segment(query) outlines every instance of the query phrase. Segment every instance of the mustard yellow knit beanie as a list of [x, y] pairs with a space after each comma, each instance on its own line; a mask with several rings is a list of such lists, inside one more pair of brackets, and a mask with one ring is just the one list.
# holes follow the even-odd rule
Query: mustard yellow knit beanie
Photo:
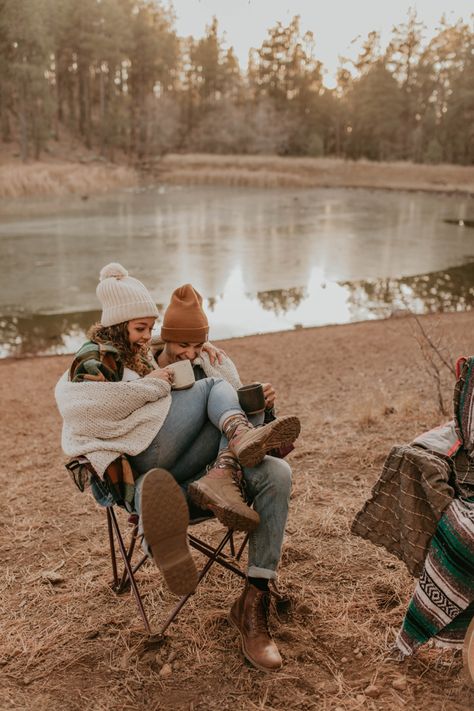
[[201, 343], [207, 340], [209, 327], [207, 318], [202, 307], [202, 297], [190, 284], [186, 284], [173, 291], [170, 303], [165, 312], [161, 332], [161, 339], [166, 342], [187, 343]]

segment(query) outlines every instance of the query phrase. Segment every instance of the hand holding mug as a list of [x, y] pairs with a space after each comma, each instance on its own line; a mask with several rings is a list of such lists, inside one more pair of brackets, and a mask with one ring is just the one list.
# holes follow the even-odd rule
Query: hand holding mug
[[161, 368], [157, 369], [154, 369], [144, 377], [151, 378], [161, 379], [163, 380], [171, 385], [172, 385], [174, 377], [174, 373], [167, 368], [162, 369]]
[[167, 366], [166, 370], [170, 371], [172, 378], [171, 382], [173, 390], [183, 390], [192, 387], [195, 381], [194, 371], [190, 360], [187, 359], [178, 361]]
[[273, 408], [275, 403], [276, 397], [276, 392], [274, 388], [271, 383], [262, 383], [263, 392], [265, 400], [265, 409], [269, 410]]

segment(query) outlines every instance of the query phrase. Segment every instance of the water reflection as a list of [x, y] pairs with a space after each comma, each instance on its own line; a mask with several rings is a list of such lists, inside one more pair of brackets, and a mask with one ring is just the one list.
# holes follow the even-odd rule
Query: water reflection
[[474, 262], [466, 265], [443, 271], [397, 279], [367, 280], [353, 283], [349, 282], [341, 283], [350, 291], [348, 300], [353, 318], [357, 320], [363, 319], [367, 313], [379, 318], [386, 317], [398, 309], [410, 309], [418, 313], [434, 313], [470, 310], [474, 302]]
[[[221, 294], [205, 301], [205, 308], [209, 316], [211, 336], [214, 340], [257, 333], [386, 317], [398, 309], [410, 309], [417, 313], [426, 313], [470, 310], [474, 304], [474, 262], [460, 267], [411, 277], [332, 282], [325, 281], [322, 270], [312, 269], [307, 285], [303, 287], [262, 291], [250, 294], [246, 290], [244, 276], [240, 268], [235, 268], [230, 275]], [[74, 352], [84, 339], [87, 328], [101, 316], [98, 310], [65, 314], [28, 314], [7, 316], [0, 319], [0, 357]], [[159, 313], [163, 314], [163, 305], [159, 305]]]
[[256, 293], [256, 297], [264, 310], [272, 312], [278, 315], [298, 307], [303, 300], [307, 297], [307, 290], [304, 288], [291, 288], [293, 289], [264, 291]]

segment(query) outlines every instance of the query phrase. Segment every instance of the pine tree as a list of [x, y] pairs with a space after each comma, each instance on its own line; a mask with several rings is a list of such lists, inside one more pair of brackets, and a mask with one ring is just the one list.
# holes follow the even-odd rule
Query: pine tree
[[46, 20], [49, 10], [49, 0], [3, 0], [0, 5], [0, 49], [1, 75], [0, 79], [1, 117], [4, 138], [9, 138], [12, 124], [19, 142], [21, 159], [25, 161], [31, 156], [38, 159], [48, 137], [50, 125], [51, 110], [50, 88], [47, 75], [50, 70], [51, 44]]

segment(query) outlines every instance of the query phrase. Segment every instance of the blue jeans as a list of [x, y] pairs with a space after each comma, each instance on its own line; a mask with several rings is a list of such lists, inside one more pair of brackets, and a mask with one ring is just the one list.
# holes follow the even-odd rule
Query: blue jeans
[[[236, 392], [228, 382], [217, 378], [206, 378], [198, 381], [189, 390], [171, 391], [172, 402], [170, 409], [163, 425], [148, 447], [141, 454], [129, 458], [132, 468], [139, 474], [143, 474], [155, 467], [161, 467], [169, 470], [180, 484], [204, 469], [215, 457], [220, 443], [222, 422], [231, 414], [242, 413]], [[223, 439], [223, 447], [227, 440]]]
[[268, 456], [256, 467], [243, 469], [246, 491], [260, 517], [260, 523], [256, 530], [249, 535], [248, 572], [248, 577], [275, 579], [280, 558], [288, 512], [291, 489], [291, 468], [285, 460]]

